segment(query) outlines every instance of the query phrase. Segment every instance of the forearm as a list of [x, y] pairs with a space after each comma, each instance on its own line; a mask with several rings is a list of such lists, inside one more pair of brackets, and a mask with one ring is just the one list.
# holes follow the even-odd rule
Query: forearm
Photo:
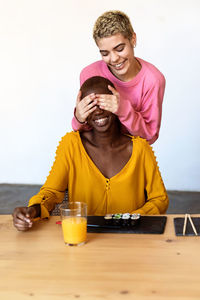
[[138, 209], [131, 213], [139, 213], [142, 215], [152, 215], [165, 214], [167, 210], [169, 201], [168, 198], [167, 194], [166, 192], [163, 196], [147, 201], [142, 207]]
[[35, 209], [35, 213], [34, 218], [40, 218], [41, 216], [41, 208], [40, 204], [35, 204], [28, 207], [33, 207]]
[[151, 146], [144, 140], [143, 139], [144, 147], [144, 154], [145, 154], [144, 158], [144, 162], [145, 182], [146, 180], [145, 187], [146, 201], [144, 205], [140, 209], [146, 214], [163, 214], [167, 211], [169, 201], [165, 186], [162, 179], [157, 163], [156, 158], [153, 151]]
[[41, 218], [49, 218], [49, 212], [53, 210], [56, 204], [62, 202], [65, 194], [65, 192], [68, 186], [68, 168], [69, 168], [67, 152], [68, 138], [68, 133], [62, 139], [57, 148], [55, 160], [45, 183], [40, 190], [39, 193], [32, 197], [29, 201], [29, 206], [39, 204], [41, 209], [41, 213], [40, 214]]
[[138, 99], [135, 103], [134, 98], [134, 94], [130, 95], [124, 95], [131, 98], [122, 98], [120, 99], [118, 111], [116, 112], [121, 122], [127, 129], [131, 134], [139, 136], [146, 139], [151, 145], [158, 138], [159, 134], [160, 127], [162, 114], [162, 106], [165, 88], [165, 80], [163, 76], [160, 77], [155, 81], [151, 83], [151, 85], [143, 87], [138, 95], [136, 90], [136, 96]]
[[29, 201], [29, 206], [39, 206], [40, 208], [40, 213], [38, 217], [44, 218], [48, 218], [50, 214], [50, 213], [55, 207], [55, 205], [62, 202], [64, 198], [65, 192], [66, 191], [57, 191], [53, 189], [48, 187], [48, 188], [44, 185], [41, 189], [39, 193], [31, 198]]
[[161, 120], [161, 110], [150, 113], [150, 108], [148, 112], [148, 113], [139, 112], [134, 109], [129, 101], [126, 101], [126, 104], [120, 105], [118, 110], [116, 114], [117, 114], [120, 121], [132, 135], [137, 136], [144, 138], [151, 144], [156, 141], [159, 135], [160, 124]]

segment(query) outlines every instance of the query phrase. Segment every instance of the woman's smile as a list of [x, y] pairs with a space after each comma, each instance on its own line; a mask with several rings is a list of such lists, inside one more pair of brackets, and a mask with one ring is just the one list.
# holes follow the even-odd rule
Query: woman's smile
[[98, 118], [94, 120], [95, 124], [100, 127], [105, 126], [107, 124], [108, 118], [109, 117], [100, 117], [102, 118]]
[[135, 73], [135, 62], [133, 46], [136, 41], [136, 37], [135, 33], [130, 41], [121, 34], [119, 33], [112, 36], [107, 37], [99, 39], [97, 44], [99, 48], [102, 58], [109, 68], [112, 73], [118, 78], [123, 81], [128, 81], [132, 79], [134, 77]]
[[92, 126], [92, 128], [97, 130], [98, 132], [100, 129], [101, 133], [103, 131], [107, 131], [113, 123], [116, 116], [110, 112], [105, 110], [101, 109], [97, 106], [96, 110], [89, 115], [87, 121], [90, 126]]
[[126, 58], [125, 60], [120, 63], [115, 64], [111, 64], [110, 62], [109, 67], [112, 68], [113, 68], [117, 70], [122, 70], [124, 67], [127, 60]]

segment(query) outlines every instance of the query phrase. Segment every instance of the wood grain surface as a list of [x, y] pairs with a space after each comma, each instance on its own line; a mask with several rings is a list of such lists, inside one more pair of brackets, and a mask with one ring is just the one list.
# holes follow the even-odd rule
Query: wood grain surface
[[90, 233], [86, 244], [79, 247], [73, 247], [65, 246], [62, 235], [61, 226], [56, 224], [60, 217], [52, 217], [48, 220], [36, 222], [31, 230], [26, 232], [19, 232], [13, 227], [11, 215], [0, 215], [0, 299], [21, 299], [49, 299], [86, 299], [90, 300], [111, 299], [115, 300], [128, 299], [170, 300], [177, 299], [186, 300], [200, 299], [200, 237], [179, 237], [175, 236], [173, 221], [174, 215], [168, 215], [166, 227], [164, 234], [160, 235], [134, 234], [106, 234]]

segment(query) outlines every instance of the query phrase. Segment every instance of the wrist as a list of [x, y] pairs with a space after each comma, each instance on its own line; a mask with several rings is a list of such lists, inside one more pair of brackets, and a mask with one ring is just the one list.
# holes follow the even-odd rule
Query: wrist
[[86, 121], [80, 121], [75, 115], [76, 120], [81, 124], [86, 124], [88, 122]]
[[86, 121], [80, 120], [76, 115], [75, 113], [75, 117], [77, 121], [81, 124], [86, 124], [88, 122]]
[[41, 217], [41, 208], [40, 204], [35, 204], [29, 207], [34, 209], [34, 217], [33, 215], [34, 218]]

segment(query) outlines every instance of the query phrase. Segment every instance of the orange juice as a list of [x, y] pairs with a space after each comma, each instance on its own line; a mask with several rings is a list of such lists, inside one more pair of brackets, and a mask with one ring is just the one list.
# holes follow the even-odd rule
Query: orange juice
[[73, 216], [69, 216], [62, 220], [62, 227], [64, 238], [65, 243], [68, 244], [80, 244], [86, 241], [87, 225], [87, 220], [85, 217]]

